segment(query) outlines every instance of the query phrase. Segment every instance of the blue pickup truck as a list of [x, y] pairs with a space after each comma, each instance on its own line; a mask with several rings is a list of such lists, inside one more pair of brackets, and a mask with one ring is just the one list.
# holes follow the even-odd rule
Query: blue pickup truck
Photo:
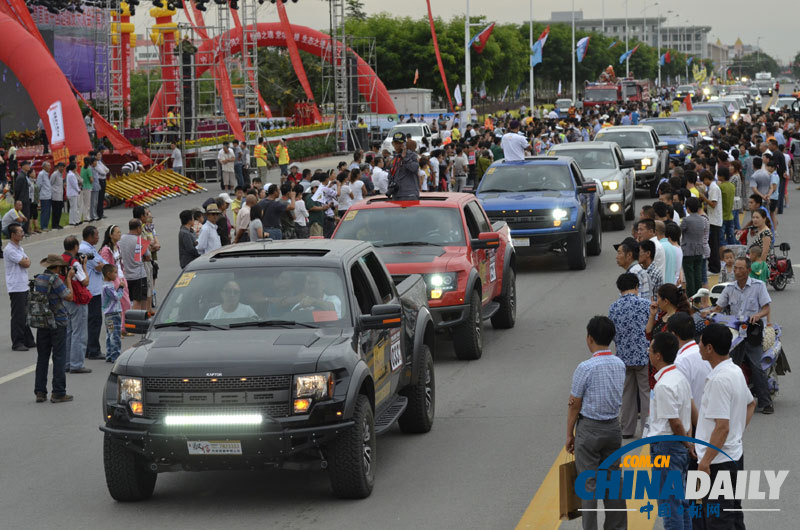
[[669, 157], [676, 160], [683, 166], [686, 157], [692, 150], [697, 143], [698, 131], [692, 130], [686, 121], [680, 117], [673, 118], [649, 118], [641, 121], [640, 124], [653, 126], [660, 140], [666, 142], [668, 146]]
[[585, 269], [587, 255], [599, 255], [602, 247], [600, 196], [604, 191], [594, 180], [585, 180], [577, 163], [570, 157], [531, 157], [521, 161], [499, 161], [492, 164], [487, 170], [475, 192], [492, 222], [505, 221], [511, 229], [512, 240], [517, 254], [523, 255], [549, 251], [566, 253], [569, 268], [575, 270]]

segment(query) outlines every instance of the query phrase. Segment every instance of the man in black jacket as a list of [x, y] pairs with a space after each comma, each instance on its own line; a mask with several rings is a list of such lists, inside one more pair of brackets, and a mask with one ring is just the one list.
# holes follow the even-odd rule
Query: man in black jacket
[[[19, 172], [17, 172], [14, 184], [14, 191], [15, 201], [22, 201], [22, 212], [27, 219], [30, 219], [31, 209], [31, 205], [30, 190], [27, 175], [30, 169], [30, 162], [26, 160], [21, 163]], [[26, 233], [29, 233], [29, 222], [26, 222], [23, 226]]]
[[406, 141], [403, 133], [398, 132], [393, 135], [392, 142], [395, 153], [390, 170], [389, 181], [389, 192], [392, 200], [419, 200], [419, 164], [418, 157], [415, 151], [416, 143], [412, 140]]
[[179, 262], [181, 269], [185, 268], [188, 264], [200, 255], [196, 248], [197, 240], [192, 230], [194, 222], [192, 210], [185, 210], [180, 213], [181, 226], [179, 230]]

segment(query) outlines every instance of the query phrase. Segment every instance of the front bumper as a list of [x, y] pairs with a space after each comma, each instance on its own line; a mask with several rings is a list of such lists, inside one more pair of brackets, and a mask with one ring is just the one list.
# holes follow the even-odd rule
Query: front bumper
[[[623, 214], [626, 206], [624, 202], [624, 194], [620, 191], [611, 192], [606, 191], [600, 200], [601, 204], [602, 217], [613, 217]], [[616, 205], [617, 211], [612, 211], [612, 205]]]
[[[352, 426], [353, 421], [341, 421], [337, 423], [307, 427], [282, 428], [278, 422], [271, 422], [256, 431], [243, 428], [232, 428], [223, 432], [218, 430], [171, 432], [127, 429], [106, 424], [98, 428], [108, 436], [157, 465], [162, 471], [176, 465], [183, 469], [203, 470], [236, 468], [245, 469], [258, 465], [275, 466], [300, 454], [323, 446]], [[189, 455], [188, 443], [193, 441], [233, 442], [241, 444], [241, 454]]]
[[637, 186], [642, 187], [646, 187], [650, 184], [657, 179], [656, 164], [651, 165], [646, 168], [648, 169], [642, 170], [637, 169], [635, 173], [635, 181]]
[[469, 303], [462, 305], [455, 305], [435, 307], [429, 308], [436, 329], [441, 330], [455, 327], [469, 321]]
[[532, 230], [527, 230], [511, 231], [512, 242], [517, 253], [521, 255], [536, 253], [560, 248], [570, 237], [578, 233], [578, 230], [569, 224], [566, 228], [562, 229]]

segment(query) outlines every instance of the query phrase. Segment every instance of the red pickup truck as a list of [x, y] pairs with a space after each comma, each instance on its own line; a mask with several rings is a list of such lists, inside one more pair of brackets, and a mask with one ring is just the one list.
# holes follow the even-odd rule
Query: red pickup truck
[[513, 328], [516, 319], [515, 253], [507, 224], [501, 221], [492, 225], [475, 195], [460, 193], [427, 193], [413, 201], [395, 201], [382, 196], [372, 197], [354, 204], [342, 218], [333, 235], [334, 239], [350, 239], [370, 241], [376, 248], [397, 284], [410, 274], [421, 274], [426, 282], [430, 308], [437, 330], [451, 332], [458, 359], [479, 359], [483, 351], [482, 321], [490, 318], [494, 328]]

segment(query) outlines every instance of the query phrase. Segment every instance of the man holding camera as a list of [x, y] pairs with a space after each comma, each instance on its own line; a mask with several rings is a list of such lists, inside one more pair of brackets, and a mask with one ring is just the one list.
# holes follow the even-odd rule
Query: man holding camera
[[706, 310], [706, 312], [721, 312], [725, 309], [729, 309], [729, 314], [749, 323], [748, 330], [748, 337], [735, 348], [731, 357], [739, 364], [745, 361], [749, 363], [754, 390], [758, 401], [757, 411], [767, 414], [773, 414], [774, 410], [766, 376], [761, 366], [763, 351], [761, 338], [765, 324], [765, 318], [769, 317], [771, 300], [764, 282], [750, 277], [751, 263], [749, 258], [741, 257], [734, 262], [734, 276], [736, 281], [728, 285], [720, 296], [715, 307]]
[[74, 276], [72, 280], [72, 287], [73, 295], [72, 300], [64, 301], [64, 306], [68, 317], [65, 344], [65, 363], [66, 371], [74, 374], [89, 373], [93, 371], [83, 365], [87, 349], [88, 319], [88, 304], [92, 297], [87, 287], [89, 283], [89, 277], [86, 265], [88, 259], [87, 255], [79, 253], [79, 240], [74, 236], [69, 236], [63, 241], [64, 249], [62, 257], [69, 267], [74, 270]]
[[395, 153], [389, 174], [389, 179], [387, 195], [394, 200], [419, 200], [420, 193], [419, 186], [419, 161], [416, 151], [416, 142], [410, 139], [406, 141], [405, 134], [398, 132], [392, 136], [392, 143]]
[[89, 225], [83, 229], [82, 240], [79, 247], [79, 252], [87, 256], [86, 267], [89, 278], [88, 288], [91, 295], [91, 299], [88, 305], [88, 331], [86, 351], [86, 359], [100, 359], [105, 360], [105, 356], [102, 352], [99, 339], [103, 321], [101, 297], [103, 285], [102, 266], [108, 263], [95, 251], [95, 246], [99, 241], [99, 232], [95, 226]]

